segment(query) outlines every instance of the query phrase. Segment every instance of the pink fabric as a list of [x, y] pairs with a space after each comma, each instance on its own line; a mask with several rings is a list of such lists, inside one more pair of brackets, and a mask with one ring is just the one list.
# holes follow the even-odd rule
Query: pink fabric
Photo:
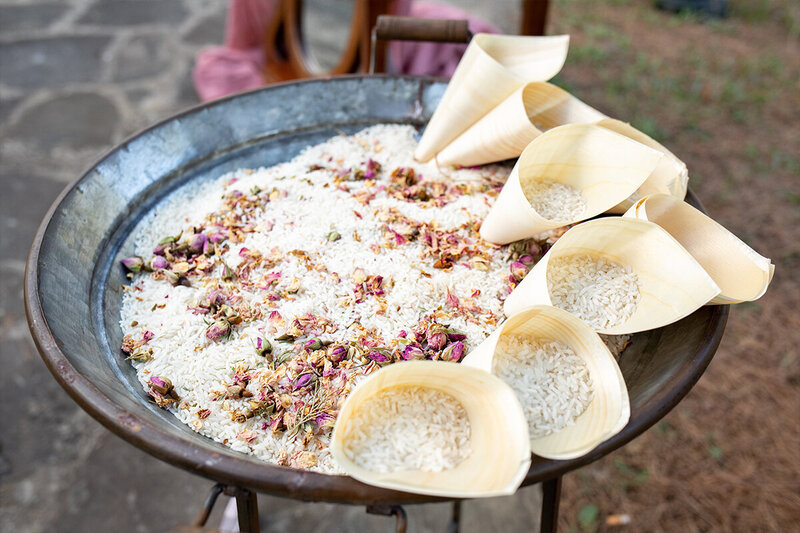
[[199, 98], [203, 101], [207, 101], [219, 98], [235, 93], [257, 88], [265, 85], [262, 74], [263, 62], [263, 51], [260, 47], [242, 50], [224, 47], [213, 47], [202, 51], [198, 54], [193, 72], [193, 82]]
[[263, 45], [264, 33], [273, 15], [277, 10], [281, 0], [229, 0], [226, 24], [225, 46], [234, 49], [244, 49], [259, 48]]
[[[281, 0], [229, 0], [225, 42], [224, 46], [205, 49], [198, 54], [193, 71], [193, 79], [196, 91], [203, 102], [265, 85], [262, 74], [264, 64], [263, 47], [264, 32]], [[391, 42], [388, 47], [391, 70], [396, 73], [443, 76], [451, 76], [467, 45], [419, 42]], [[457, 8], [432, 2], [414, 2], [410, 0], [396, 0], [391, 7], [391, 14], [428, 18], [446, 18], [469, 19], [472, 33], [500, 33], [494, 26]]]

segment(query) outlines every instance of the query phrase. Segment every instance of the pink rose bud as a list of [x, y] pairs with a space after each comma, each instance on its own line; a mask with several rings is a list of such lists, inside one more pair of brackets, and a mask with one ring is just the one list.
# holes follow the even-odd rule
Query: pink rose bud
[[144, 262], [142, 258], [138, 256], [134, 256], [123, 258], [121, 261], [122, 264], [128, 271], [136, 273], [141, 272], [144, 266]]
[[458, 341], [449, 345], [441, 354], [440, 359], [444, 361], [457, 362], [462, 358], [464, 351], [464, 346], [462, 342]]

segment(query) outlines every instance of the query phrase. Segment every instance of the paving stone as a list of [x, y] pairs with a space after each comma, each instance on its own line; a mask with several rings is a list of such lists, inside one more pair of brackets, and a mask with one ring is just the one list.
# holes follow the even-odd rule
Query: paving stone
[[39, 104], [25, 111], [7, 133], [12, 138], [37, 145], [46, 151], [59, 146], [70, 149], [77, 149], [106, 146], [113, 137], [119, 117], [118, 111], [113, 103], [103, 96], [92, 93], [76, 93], [57, 97]]
[[69, 9], [68, 5], [52, 2], [54, 3], [39, 3], [32, 5], [10, 5], [2, 7], [2, 15], [0, 15], [0, 31], [18, 31], [38, 29], [43, 29], [48, 27], [62, 16]]
[[183, 4], [178, 0], [101, 0], [94, 4], [81, 18], [77, 23], [84, 24], [111, 26], [133, 26], [147, 24], [173, 25], [182, 21], [187, 14]]
[[189, 29], [185, 35], [184, 40], [189, 43], [199, 45], [222, 45], [224, 41], [226, 16], [225, 11], [221, 11], [201, 19], [193, 26]]
[[62, 37], [19, 41], [3, 44], [0, 48], [0, 82], [9, 86], [30, 89], [42, 87], [60, 87], [67, 83], [92, 81], [98, 79], [102, 63], [102, 55], [110, 41], [110, 37], [100, 36], [68, 36]]
[[151, 95], [151, 91], [145, 88], [136, 88], [125, 91], [125, 93], [128, 100], [134, 107], [140, 103]]
[[144, 80], [160, 74], [166, 70], [177, 55], [174, 43], [167, 34], [160, 32], [136, 35], [123, 42], [112, 60], [112, 81], [119, 82], [134, 80]]
[[195, 89], [192, 77], [191, 70], [187, 70], [185, 74], [181, 78], [178, 93], [176, 98], [178, 106], [182, 109], [194, 106], [200, 103], [200, 100]]
[[[164, 532], [179, 524], [191, 524], [199, 511], [207, 494], [213, 483], [157, 460], [107, 432], [97, 447], [85, 460], [80, 470], [84, 476], [81, 481], [87, 497], [80, 502], [80, 506], [65, 508], [59, 519], [58, 525], [60, 531], [121, 531], [141, 531]], [[106, 472], [94, 472], [95, 465], [102, 465]]]
[[0, 246], [3, 270], [0, 276], [0, 309], [8, 311], [14, 310], [22, 312], [21, 288], [22, 284], [21, 272], [16, 272], [17, 275], [7, 276], [13, 272], [5, 272], [7, 260], [25, 261], [32, 241], [39, 224], [53, 201], [64, 188], [64, 184], [41, 177], [4, 170], [0, 175], [0, 185], [2, 189], [0, 196]]
[[0, 124], [4, 123], [12, 113], [16, 106], [23, 98], [18, 97], [13, 98], [0, 98]]

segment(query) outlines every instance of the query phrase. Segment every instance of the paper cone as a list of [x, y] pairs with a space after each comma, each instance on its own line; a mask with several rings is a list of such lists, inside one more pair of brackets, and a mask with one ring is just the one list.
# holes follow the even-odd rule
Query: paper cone
[[[336, 461], [348, 475], [368, 484], [408, 492], [458, 498], [486, 497], [513, 494], [523, 481], [530, 465], [530, 446], [526, 418], [512, 389], [501, 380], [487, 372], [456, 363], [436, 361], [409, 361], [386, 366], [359, 384], [346, 401], [338, 417], [333, 433], [330, 449]], [[471, 455], [453, 468], [439, 472], [403, 471], [388, 473], [377, 473], [363, 468], [348, 455], [346, 444], [361, 428], [356, 427], [354, 414], [372, 396], [387, 389], [410, 385], [432, 388], [450, 395], [462, 404], [469, 418]]]
[[606, 117], [559, 87], [546, 82], [531, 82], [517, 90], [443, 149], [436, 157], [437, 163], [441, 165], [450, 165], [473, 166], [518, 157], [532, 140], [544, 130], [566, 124], [575, 124], [596, 122]]
[[622, 121], [611, 119], [602, 119], [595, 124], [630, 138], [664, 154], [665, 156], [656, 168], [638, 190], [630, 197], [607, 212], [614, 214], [622, 214], [633, 205], [636, 201], [645, 196], [653, 194], [668, 194], [680, 200], [685, 198], [688, 188], [688, 171], [686, 165], [665, 147], [650, 137]]
[[647, 220], [657, 224], [664, 229], [682, 245], [703, 267], [720, 288], [722, 292], [709, 303], [716, 304], [730, 304], [756, 300], [765, 293], [774, 273], [774, 266], [769, 259], [760, 255], [720, 224], [685, 202], [668, 195], [651, 195], [637, 202], [624, 216]]
[[524, 84], [533, 81], [546, 81], [559, 72], [566, 58], [569, 40], [567, 35], [542, 37], [477, 34], [473, 38], [459, 64], [438, 106], [426, 128], [414, 155], [418, 161], [427, 162], [455, 138]]
[[[606, 211], [631, 195], [653, 171], [663, 155], [656, 151], [626, 137], [594, 125], [567, 125], [550, 130], [534, 139], [523, 152], [481, 227], [481, 237], [490, 242], [503, 244], [530, 237], [545, 231], [588, 219]], [[528, 180], [549, 181], [565, 184], [581, 191], [586, 200], [586, 209], [579, 217], [568, 220], [555, 220], [547, 219], [538, 214], [526, 197], [521, 184]]]
[[564, 234], [526, 276], [505, 301], [504, 310], [507, 317], [531, 305], [552, 305], [547, 278], [548, 265], [552, 258], [579, 255], [597, 256], [630, 267], [638, 277], [639, 301], [631, 317], [622, 323], [608, 328], [594, 328], [597, 332], [605, 334], [630, 334], [668, 325], [690, 314], [720, 294], [720, 289], [706, 271], [676, 239], [655, 223], [628, 217], [607, 217], [585, 222], [573, 227]]
[[561, 460], [580, 457], [620, 431], [628, 422], [630, 415], [629, 397], [623, 377], [613, 356], [598, 335], [586, 324], [566, 311], [550, 306], [534, 306], [522, 310], [511, 316], [488, 338], [465, 357], [461, 363], [492, 372], [498, 342], [502, 336], [521, 336], [533, 340], [557, 341], [568, 346], [586, 363], [593, 383], [594, 397], [586, 410], [576, 419], [574, 424], [546, 436], [530, 439], [532, 452], [542, 457]]

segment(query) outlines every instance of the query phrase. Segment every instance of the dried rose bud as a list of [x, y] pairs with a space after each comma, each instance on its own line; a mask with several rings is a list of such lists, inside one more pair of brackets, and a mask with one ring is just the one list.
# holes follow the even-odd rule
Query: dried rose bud
[[219, 319], [212, 324], [208, 327], [205, 334], [208, 339], [212, 341], [217, 341], [227, 336], [231, 333], [231, 324], [227, 320], [223, 319]]
[[428, 330], [427, 335], [427, 342], [429, 348], [437, 351], [443, 349], [447, 342], [447, 334], [445, 330], [439, 327], [433, 327]]
[[217, 307], [223, 305], [226, 300], [224, 293], [218, 289], [212, 289], [200, 305], [207, 308]]
[[170, 390], [172, 390], [173, 386], [172, 382], [167, 378], [163, 378], [159, 376], [150, 376], [149, 381], [152, 389], [161, 394], [168, 394]]
[[377, 363], [387, 363], [391, 361], [388, 356], [378, 351], [372, 351], [367, 354], [367, 358], [368, 357]]
[[526, 265], [518, 261], [513, 261], [510, 266], [511, 274], [516, 281], [520, 281], [528, 274], [528, 269]]
[[457, 362], [462, 358], [464, 351], [464, 346], [462, 342], [458, 341], [451, 344], [441, 353], [440, 359], [444, 361]]
[[322, 344], [320, 340], [315, 338], [316, 339], [311, 339], [305, 342], [304, 345], [304, 349], [310, 351], [318, 350], [322, 348]]
[[189, 251], [196, 253], [201, 253], [207, 241], [207, 235], [200, 233], [194, 235], [191, 239], [188, 244]]
[[225, 234], [219, 231], [215, 231], [217, 232], [212, 233], [209, 239], [212, 243], [219, 243], [223, 241], [226, 237]]
[[157, 255], [151, 262], [151, 269], [155, 270], [158, 269], [163, 269], [168, 268], [169, 264], [167, 260], [163, 256]]
[[144, 267], [144, 262], [142, 258], [138, 256], [132, 256], [130, 257], [126, 257], [121, 260], [122, 265], [130, 272], [138, 273], [142, 271]]
[[206, 242], [204, 243], [202, 251], [204, 255], [209, 256], [214, 254], [215, 253], [215, 249], [213, 244], [210, 240], [206, 240]]
[[158, 243], [159, 245], [164, 244], [170, 244], [175, 243], [179, 239], [182, 234], [182, 230], [177, 236], [168, 236], [161, 239]]
[[298, 377], [294, 384], [294, 388], [301, 388], [310, 384], [314, 376], [310, 373], [306, 373]]
[[401, 355], [404, 360], [423, 359], [426, 357], [422, 349], [415, 345], [408, 345], [403, 351]]
[[272, 346], [270, 342], [266, 339], [262, 339], [261, 337], [257, 337], [256, 352], [259, 356], [265, 357], [272, 352]]
[[535, 258], [531, 255], [527, 254], [522, 256], [517, 260], [522, 263], [526, 266], [529, 267], [535, 263]]
[[328, 355], [329, 360], [333, 363], [338, 363], [342, 361], [345, 357], [347, 355], [347, 351], [344, 347], [340, 346], [336, 346], [329, 348]]
[[331, 414], [324, 412], [320, 414], [315, 418], [315, 423], [320, 427], [333, 427], [335, 421], [335, 417]]
[[451, 342], [462, 341], [466, 339], [466, 335], [450, 330], [448, 332], [448, 337]]
[[222, 278], [224, 281], [228, 281], [232, 280], [236, 276], [232, 268], [225, 263], [223, 263]]
[[158, 244], [153, 250], [153, 254], [156, 255], [161, 256], [165, 255], [166, 251], [167, 250], [172, 246], [171, 243], [165, 243], [163, 244]]

